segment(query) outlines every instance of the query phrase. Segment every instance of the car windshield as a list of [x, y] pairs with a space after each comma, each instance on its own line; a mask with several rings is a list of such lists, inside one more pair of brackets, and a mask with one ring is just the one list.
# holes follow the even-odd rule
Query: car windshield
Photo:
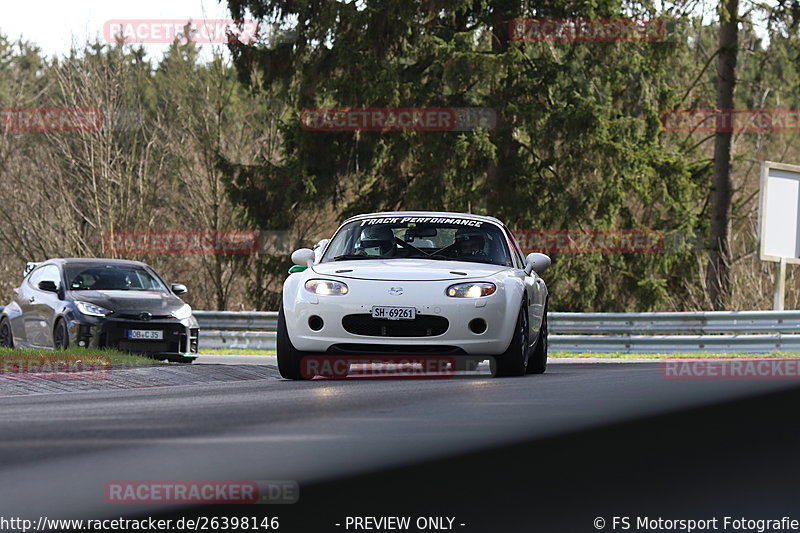
[[121, 290], [144, 291], [166, 291], [165, 286], [157, 277], [143, 267], [123, 265], [74, 265], [65, 267], [68, 286], [70, 290]]
[[378, 217], [349, 222], [336, 233], [321, 262], [366, 259], [379, 259], [423, 258], [446, 261], [462, 261], [512, 266], [506, 239], [501, 229], [494, 224], [469, 218], [433, 217]]

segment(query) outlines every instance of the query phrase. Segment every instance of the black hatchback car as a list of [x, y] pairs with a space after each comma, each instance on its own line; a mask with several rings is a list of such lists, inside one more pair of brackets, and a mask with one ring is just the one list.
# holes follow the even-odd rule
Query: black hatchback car
[[190, 307], [177, 296], [188, 291], [182, 284], [167, 285], [152, 268], [141, 262], [107, 259], [68, 258], [28, 264], [22, 284], [14, 290], [15, 299], [4, 308], [0, 317], [0, 346], [23, 348], [65, 348], [71, 346], [98, 348], [108, 347], [130, 352], [148, 354], [176, 362], [191, 362], [197, 356], [199, 327]]

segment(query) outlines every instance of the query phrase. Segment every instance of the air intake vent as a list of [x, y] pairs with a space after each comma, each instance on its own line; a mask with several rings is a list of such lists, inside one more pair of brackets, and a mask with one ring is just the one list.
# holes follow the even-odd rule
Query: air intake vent
[[419, 315], [413, 320], [397, 320], [377, 319], [368, 314], [353, 314], [345, 316], [342, 320], [342, 324], [345, 330], [352, 334], [379, 337], [428, 337], [442, 335], [448, 330], [449, 323], [446, 317], [427, 315]]

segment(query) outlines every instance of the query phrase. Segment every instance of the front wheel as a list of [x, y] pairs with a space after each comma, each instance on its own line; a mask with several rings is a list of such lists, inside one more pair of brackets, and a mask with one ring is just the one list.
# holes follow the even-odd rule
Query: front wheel
[[0, 347], [10, 348], [14, 348], [13, 334], [11, 330], [10, 322], [7, 318], [3, 318], [0, 322]]
[[54, 349], [61, 349], [66, 350], [69, 346], [69, 336], [66, 324], [64, 320], [59, 319], [56, 324], [54, 330], [53, 337]]
[[526, 372], [526, 366], [528, 347], [528, 318], [524, 301], [520, 309], [511, 341], [508, 348], [503, 354], [493, 357], [490, 364], [491, 372], [494, 377], [502, 377], [523, 376]]
[[543, 374], [546, 370], [548, 351], [548, 332], [547, 311], [548, 307], [546, 302], [539, 335], [535, 346], [530, 356], [526, 372], [529, 374]]
[[286, 379], [296, 380], [309, 379], [301, 373], [301, 365], [303, 353], [295, 349], [290, 340], [287, 329], [285, 315], [282, 303], [279, 308], [277, 335], [277, 359], [279, 371], [282, 377]]

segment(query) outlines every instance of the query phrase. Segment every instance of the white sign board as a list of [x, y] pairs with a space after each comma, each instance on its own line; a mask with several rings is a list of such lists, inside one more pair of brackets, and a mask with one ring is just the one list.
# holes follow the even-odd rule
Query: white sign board
[[759, 225], [760, 255], [761, 260], [779, 262], [783, 259], [787, 263], [800, 263], [800, 166], [764, 161], [761, 166]]

